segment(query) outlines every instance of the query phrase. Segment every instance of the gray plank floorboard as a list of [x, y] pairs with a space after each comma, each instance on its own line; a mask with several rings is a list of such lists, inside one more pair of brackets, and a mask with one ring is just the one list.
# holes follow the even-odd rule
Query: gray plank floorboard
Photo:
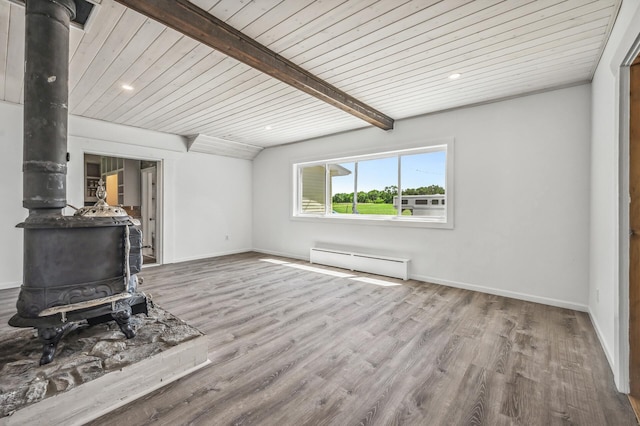
[[[151, 294], [155, 302], [207, 334], [211, 365], [92, 422], [96, 425], [126, 424], [279, 425], [534, 425], [567, 424], [592, 425], [630, 425], [637, 424], [627, 398], [615, 390], [612, 375], [587, 313], [415, 281], [405, 281], [354, 273], [398, 285], [386, 287], [304, 269], [305, 262], [254, 253], [233, 255], [144, 269], [142, 290]], [[18, 289], [0, 290], [0, 334], [13, 330], [5, 323], [14, 312]], [[349, 273], [338, 269], [318, 267], [327, 271]], [[271, 263], [264, 259], [274, 259], [283, 263]]]

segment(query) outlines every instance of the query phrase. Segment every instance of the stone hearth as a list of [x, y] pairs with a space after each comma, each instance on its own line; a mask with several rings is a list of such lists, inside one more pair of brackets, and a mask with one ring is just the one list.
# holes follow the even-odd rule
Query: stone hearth
[[49, 424], [66, 424], [81, 423], [104, 414], [178, 378], [208, 363], [206, 339], [202, 333], [161, 308], [155, 307], [150, 310], [148, 317], [142, 314], [133, 317], [132, 323], [136, 332], [136, 338], [127, 340], [114, 321], [92, 326], [81, 323], [64, 337], [59, 344], [55, 359], [51, 364], [38, 366], [42, 345], [34, 330], [27, 329], [16, 331], [0, 340], [0, 424], [35, 424], [42, 422]]

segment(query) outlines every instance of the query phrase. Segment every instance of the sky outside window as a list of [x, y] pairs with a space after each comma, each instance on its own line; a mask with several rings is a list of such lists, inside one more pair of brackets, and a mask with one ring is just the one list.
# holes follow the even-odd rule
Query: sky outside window
[[445, 188], [445, 173], [446, 153], [443, 151], [437, 151], [418, 154], [406, 155], [402, 156], [401, 161], [401, 178], [402, 190], [413, 189], [435, 185]]
[[381, 159], [367, 160], [358, 162], [358, 192], [368, 192], [372, 190], [382, 190], [386, 187], [391, 186], [397, 186], [398, 174], [398, 164], [397, 157], [390, 157]]
[[[402, 160], [402, 185], [403, 189], [434, 185], [438, 185], [445, 189], [446, 151], [436, 151], [421, 154], [403, 155]], [[358, 173], [360, 177], [358, 183], [358, 191], [368, 192], [374, 189], [383, 191], [386, 186], [397, 185], [397, 157], [391, 157], [383, 159], [360, 161]], [[354, 163], [340, 163], [341, 166], [351, 171], [351, 176], [337, 176], [333, 178], [332, 196], [338, 193], [353, 193], [353, 183]]]

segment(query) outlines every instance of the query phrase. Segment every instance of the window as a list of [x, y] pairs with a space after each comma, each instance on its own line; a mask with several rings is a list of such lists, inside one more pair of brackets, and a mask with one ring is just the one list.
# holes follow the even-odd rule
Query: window
[[334, 214], [352, 214], [357, 205], [354, 205], [355, 179], [355, 162], [346, 162], [344, 163], [338, 163], [329, 165], [329, 169], [331, 186], [332, 212]]
[[294, 196], [293, 217], [304, 218], [337, 220], [392, 221], [396, 223], [415, 223], [434, 224], [438, 227], [452, 227], [452, 215], [453, 140], [439, 145], [403, 150], [294, 164]]

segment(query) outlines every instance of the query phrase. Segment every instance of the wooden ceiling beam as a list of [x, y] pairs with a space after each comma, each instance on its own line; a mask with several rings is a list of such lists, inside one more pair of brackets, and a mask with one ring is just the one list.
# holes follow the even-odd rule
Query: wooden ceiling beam
[[321, 79], [288, 60], [186, 0], [115, 0], [120, 3], [189, 37], [271, 76], [384, 130], [393, 129], [394, 120]]

